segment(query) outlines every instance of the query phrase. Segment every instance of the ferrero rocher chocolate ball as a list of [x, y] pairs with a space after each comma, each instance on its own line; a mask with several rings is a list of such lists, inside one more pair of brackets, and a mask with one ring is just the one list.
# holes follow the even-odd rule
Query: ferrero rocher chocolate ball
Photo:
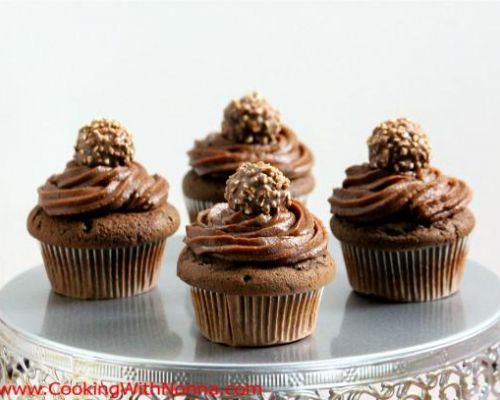
[[239, 211], [246, 215], [255, 215], [260, 214], [273, 215], [280, 211], [279, 210], [288, 208], [291, 202], [291, 198], [289, 188], [290, 181], [280, 170], [266, 163], [260, 161], [256, 163], [243, 163], [234, 174], [230, 176], [226, 183], [225, 196], [228, 203], [229, 207], [235, 211]]
[[260, 94], [256, 92], [252, 92], [239, 99], [231, 101], [224, 111], [224, 119], [222, 123], [222, 135], [228, 139], [237, 143], [258, 144], [266, 144], [275, 143], [282, 126], [280, 113]]
[[369, 154], [369, 162], [372, 167], [380, 168], [398, 172], [416, 171], [420, 169], [428, 167], [431, 155], [431, 147], [427, 135], [422, 129], [420, 125], [405, 118], [399, 118], [386, 121], [377, 126], [368, 140]]
[[134, 151], [134, 147], [132, 134], [116, 120], [101, 118], [92, 121], [80, 129], [75, 147], [74, 159], [77, 163], [91, 167], [98, 166], [108, 166], [113, 167], [124, 164], [133, 159]]

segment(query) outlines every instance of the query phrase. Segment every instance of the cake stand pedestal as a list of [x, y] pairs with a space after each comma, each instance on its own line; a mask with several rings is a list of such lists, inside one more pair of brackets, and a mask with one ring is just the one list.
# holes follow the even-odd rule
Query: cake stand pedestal
[[[68, 299], [51, 292], [43, 267], [39, 266], [20, 275], [0, 290], [0, 385], [41, 385], [46, 388], [53, 383], [112, 385], [127, 382], [167, 383], [171, 393], [139, 394], [123, 394], [120, 398], [141, 399], [196, 399], [235, 398], [242, 399], [433, 399], [479, 399], [500, 398], [500, 280], [492, 272], [472, 261], [468, 262], [461, 292], [444, 300], [419, 304], [399, 304], [378, 302], [361, 297], [350, 290], [337, 244], [330, 243], [339, 269], [336, 280], [325, 288], [316, 332], [313, 336], [292, 344], [267, 348], [237, 349], [211, 343], [201, 337], [195, 325], [187, 286], [175, 276], [176, 260], [182, 245], [180, 237], [169, 239], [165, 265], [158, 288], [146, 294], [127, 299], [89, 302]], [[102, 393], [78, 398], [105, 399], [113, 397]], [[74, 397], [45, 394], [45, 399]], [[4, 394], [3, 399], [27, 398]], [[219, 387], [219, 395], [212, 392]]]

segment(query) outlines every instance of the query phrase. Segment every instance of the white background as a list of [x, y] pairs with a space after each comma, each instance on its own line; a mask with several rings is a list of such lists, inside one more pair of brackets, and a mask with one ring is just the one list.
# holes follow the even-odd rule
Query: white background
[[377, 123], [391, 117], [406, 116], [421, 122], [429, 134], [434, 148], [434, 164], [449, 174], [465, 179], [476, 191], [472, 206], [478, 221], [471, 245], [471, 257], [500, 272], [498, 260], [500, 115], [500, 3], [219, 3], [0, 3], [0, 284], [23, 270], [42, 261], [35, 241], [26, 233], [25, 218], [37, 200], [36, 189], [52, 173], [60, 171], [71, 157], [78, 127], [98, 115], [120, 119], [136, 136], [137, 159], [151, 171], [163, 174], [171, 183], [170, 200], [181, 210], [184, 224], [187, 220], [180, 189], [181, 177], [188, 170], [186, 153], [194, 140], [219, 127], [223, 108], [230, 99], [257, 88], [281, 110], [285, 120], [315, 152], [317, 187], [309, 203], [312, 210], [327, 224], [329, 215], [328, 197], [333, 186], [341, 183], [345, 166], [367, 160], [366, 138]]

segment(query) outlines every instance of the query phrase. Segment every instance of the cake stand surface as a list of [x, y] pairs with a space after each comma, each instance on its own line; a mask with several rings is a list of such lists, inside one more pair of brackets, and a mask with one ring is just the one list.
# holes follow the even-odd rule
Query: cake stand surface
[[[312, 336], [293, 344], [257, 349], [237, 349], [211, 343], [198, 334], [191, 307], [188, 287], [176, 277], [176, 260], [182, 245], [180, 236], [168, 240], [165, 264], [158, 287], [146, 294], [122, 300], [82, 301], [68, 299], [51, 292], [43, 267], [39, 266], [21, 274], [0, 290], [0, 384], [35, 384], [48, 385], [52, 382], [97, 382], [109, 385], [120, 382], [167, 383], [182, 386], [194, 385], [200, 391], [204, 385], [239, 388], [237, 394], [192, 393], [185, 398], [294, 399], [479, 399], [500, 398], [500, 280], [492, 272], [472, 261], [468, 262], [464, 282], [460, 292], [444, 300], [418, 304], [398, 304], [373, 301], [353, 293], [348, 283], [338, 245], [332, 241], [330, 247], [339, 268], [336, 280], [324, 289], [316, 333]], [[161, 396], [143, 394], [122, 398], [141, 399], [171, 399], [184, 397], [181, 391]], [[104, 395], [95, 395], [92, 399], [111, 398]]]

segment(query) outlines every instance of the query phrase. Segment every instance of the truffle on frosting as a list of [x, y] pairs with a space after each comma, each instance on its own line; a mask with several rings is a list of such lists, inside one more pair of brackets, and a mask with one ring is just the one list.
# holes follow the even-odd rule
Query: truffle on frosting
[[398, 172], [416, 171], [420, 169], [428, 167], [431, 155], [431, 147], [427, 135], [422, 129], [420, 125], [405, 118], [387, 120], [377, 126], [368, 140], [370, 166]]
[[75, 152], [74, 159], [77, 163], [91, 167], [98, 166], [109, 166], [114, 167], [120, 165], [124, 165], [127, 161], [132, 161], [134, 153], [134, 147], [132, 134], [118, 121], [104, 118], [100, 118], [92, 121], [79, 130], [77, 142], [75, 146]]
[[230, 176], [226, 183], [225, 196], [229, 206], [232, 210], [241, 212], [246, 215], [254, 215], [259, 214], [272, 215], [277, 213], [281, 209], [285, 209], [289, 207], [291, 203], [291, 197], [289, 189], [290, 181], [283, 174], [280, 170], [269, 164], [260, 161], [256, 163], [245, 162], [241, 165], [234, 174]]
[[222, 135], [228, 139], [237, 143], [260, 144], [266, 144], [275, 143], [282, 126], [280, 113], [258, 92], [252, 92], [239, 99], [234, 100], [224, 109], [224, 118], [222, 124]]

